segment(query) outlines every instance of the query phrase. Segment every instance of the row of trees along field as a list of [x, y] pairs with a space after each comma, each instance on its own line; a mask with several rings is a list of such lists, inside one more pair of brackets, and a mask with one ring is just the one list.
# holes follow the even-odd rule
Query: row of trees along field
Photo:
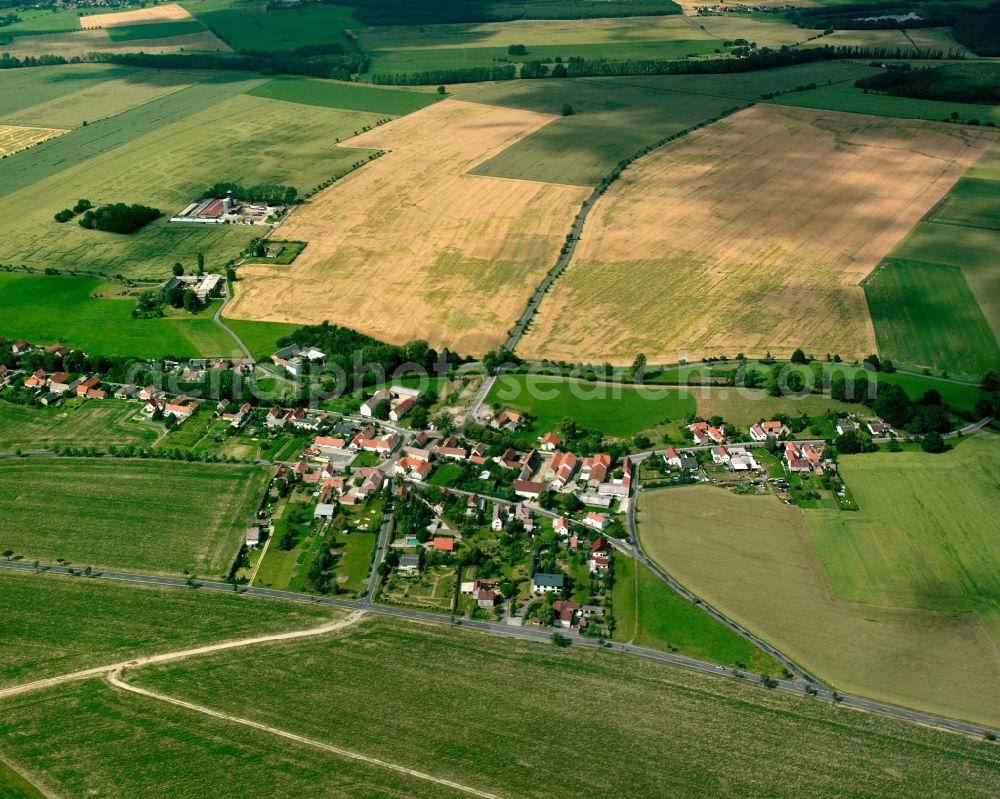
[[355, 7], [354, 16], [366, 25], [393, 25], [511, 21], [519, 19], [575, 19], [680, 14], [681, 7], [671, 0], [604, 0], [598, 3], [587, 0], [327, 0], [333, 4]]
[[226, 197], [227, 192], [232, 192], [234, 198], [244, 202], [266, 202], [272, 204], [279, 204], [290, 205], [298, 201], [298, 191], [295, 187], [278, 184], [260, 184], [245, 186], [240, 184], [225, 182], [217, 182], [206, 190], [202, 195], [201, 199]]
[[[764, 48], [743, 58], [723, 58], [700, 60], [664, 60], [652, 59], [613, 61], [575, 57], [551, 64], [539, 61], [528, 62], [521, 67], [520, 78], [527, 79], [660, 75], [720, 74], [750, 72], [823, 61], [859, 59], [884, 61], [915, 58], [912, 49], [845, 46], [827, 46], [793, 50], [785, 46], [777, 50]], [[513, 64], [500, 67], [429, 71], [429, 72], [373, 74], [373, 83], [388, 85], [427, 85], [514, 79], [519, 76]], [[921, 51], [920, 58], [934, 60], [963, 58], [961, 52]]]

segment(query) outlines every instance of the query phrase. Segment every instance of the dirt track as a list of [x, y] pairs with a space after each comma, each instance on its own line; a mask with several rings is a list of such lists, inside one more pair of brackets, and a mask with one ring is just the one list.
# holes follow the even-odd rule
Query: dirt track
[[346, 628], [358, 622], [364, 615], [364, 611], [355, 611], [344, 618], [335, 620], [314, 628], [266, 635], [215, 643], [199, 647], [138, 658], [83, 670], [10, 687], [0, 690], [0, 700], [20, 694], [52, 687], [60, 684], [121, 671], [124, 668], [134, 668], [179, 660], [224, 650], [244, 647], [268, 642], [292, 640], [325, 634]]

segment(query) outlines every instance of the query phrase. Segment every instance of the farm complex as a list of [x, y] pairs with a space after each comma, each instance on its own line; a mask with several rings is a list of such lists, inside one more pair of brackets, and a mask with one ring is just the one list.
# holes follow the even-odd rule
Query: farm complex
[[16, 799], [171, 799], [232, 794], [289, 799], [634, 797], [640, 799], [996, 797], [1000, 752], [1000, 298], [1000, 1], [802, 0], [708, 5], [689, 0], [5, 0], [0, 6], [0, 396], [0, 797]]

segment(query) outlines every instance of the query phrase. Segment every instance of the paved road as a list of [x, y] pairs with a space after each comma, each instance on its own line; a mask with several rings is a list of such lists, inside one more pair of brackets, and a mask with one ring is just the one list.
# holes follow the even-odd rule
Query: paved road
[[221, 315], [223, 311], [232, 298], [230, 287], [228, 281], [224, 281], [223, 286], [223, 301], [217, 309], [213, 317], [213, 322], [228, 334], [242, 351], [245, 357], [253, 361], [254, 357], [244, 343], [235, 332], [222, 321]]
[[566, 243], [565, 251], [561, 253], [556, 265], [549, 271], [536, 290], [513, 330], [505, 346], [507, 352], [514, 352], [517, 344], [527, 327], [548, 289], [554, 281], [564, 270], [571, 260], [580, 236], [586, 218], [602, 194], [601, 190], [597, 187], [584, 202], [575, 219]]
[[[455, 620], [448, 616], [389, 606], [374, 604], [367, 600], [345, 600], [260, 588], [240, 588], [241, 594], [312, 603], [355, 611], [364, 610], [377, 614], [419, 622], [460, 626], [500, 637], [547, 643], [551, 637], [552, 629], [535, 627], [514, 627], [499, 623], [465, 619]], [[836, 701], [843, 706], [910, 721], [944, 730], [980, 737], [990, 734], [1000, 737], [1000, 732], [976, 724], [923, 713], [858, 697], [840, 694], [835, 697], [831, 690], [821, 685], [809, 686], [801, 681], [775, 680], [774, 688], [804, 695], [810, 687], [816, 691], [816, 697], [823, 700]], [[694, 670], [758, 684], [762, 681], [758, 675], [725, 668], [692, 658], [631, 645], [597, 641], [564, 631], [575, 645], [629, 654]], [[164, 577], [107, 571], [94, 573], [92, 579], [103, 579], [134, 583], [185, 587], [187, 582], [179, 578]], [[233, 585], [226, 583], [197, 581], [197, 589], [202, 590], [233, 592]], [[0, 569], [34, 571], [32, 564], [15, 561], [0, 561]], [[47, 565], [45, 571], [58, 574], [67, 574], [69, 569]]]
[[492, 390], [497, 380], [497, 375], [488, 375], [484, 379], [482, 384], [465, 412], [462, 416], [462, 422], [475, 421], [482, 405], [486, 398]]

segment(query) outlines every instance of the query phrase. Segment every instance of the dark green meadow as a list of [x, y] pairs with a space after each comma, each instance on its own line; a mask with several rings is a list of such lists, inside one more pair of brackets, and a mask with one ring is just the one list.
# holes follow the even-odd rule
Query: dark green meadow
[[880, 353], [897, 364], [948, 370], [954, 374], [977, 376], [1000, 365], [1000, 348], [960, 268], [946, 265], [890, 259], [882, 263], [863, 283]]

